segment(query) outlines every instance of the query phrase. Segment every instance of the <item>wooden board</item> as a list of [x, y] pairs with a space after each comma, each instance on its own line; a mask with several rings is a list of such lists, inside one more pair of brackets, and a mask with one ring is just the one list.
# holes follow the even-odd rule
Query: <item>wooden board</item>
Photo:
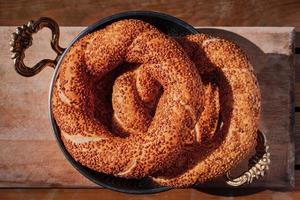
[[[96, 186], [78, 173], [65, 159], [54, 139], [48, 118], [47, 101], [50, 80], [53, 70], [45, 69], [37, 76], [30, 78], [21, 77], [14, 71], [9, 51], [9, 35], [14, 31], [14, 27], [0, 27], [0, 58], [2, 62], [0, 72], [0, 106], [0, 186], [4, 187], [17, 186], [27, 187], [32, 186], [44, 187], [51, 186], [92, 187]], [[294, 151], [291, 120], [294, 106], [292, 101], [293, 81], [293, 58], [292, 53], [294, 32], [292, 27], [281, 28], [277, 27], [269, 28], [226, 28], [222, 30], [201, 27], [200, 31], [222, 36], [235, 41], [249, 54], [250, 59], [257, 72], [263, 99], [263, 109], [260, 124], [260, 130], [266, 134], [271, 147], [272, 163], [269, 175], [252, 186], [260, 186], [283, 187], [293, 185]], [[29, 50], [26, 56], [29, 65], [46, 56], [53, 59], [54, 55], [49, 48], [50, 31], [44, 30], [34, 37], [34, 45]], [[66, 46], [83, 27], [62, 27], [61, 32], [61, 45]]]
[[249, 189], [245, 190], [223, 190], [207, 189], [203, 190], [187, 189], [175, 189], [165, 192], [157, 194], [149, 195], [137, 195], [127, 194], [116, 192], [106, 189], [6, 189], [4, 190], [0, 190], [0, 195], [2, 199], [9, 200], [39, 199], [52, 200], [52, 199], [59, 200], [64, 200], [68, 199], [77, 200], [85, 200], [89, 199], [98, 200], [166, 200], [212, 200], [232, 200], [236, 199], [249, 200], [299, 200], [300, 198], [300, 190], [288, 191], [284, 191], [276, 190], [278, 191]]
[[0, 25], [17, 26], [29, 20], [38, 18], [42, 16], [46, 16], [51, 17], [58, 21], [61, 26], [86, 26], [95, 22], [102, 18], [109, 16], [116, 13], [131, 10], [152, 10], [167, 13], [177, 17], [193, 25], [210, 26], [300, 26], [300, 4], [299, 0], [267, 0], [263, 1], [259, 0], [244, 1], [224, 0], [209, 1], [201, 0], [174, 0], [170, 1], [154, 0], [132, 0], [128, 1], [120, 0], [53, 0], [34, 1], [14, 0], [0, 0]]

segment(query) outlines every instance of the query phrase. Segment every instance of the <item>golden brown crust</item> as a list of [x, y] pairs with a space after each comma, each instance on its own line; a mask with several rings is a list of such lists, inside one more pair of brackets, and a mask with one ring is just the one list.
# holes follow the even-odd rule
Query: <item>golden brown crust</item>
[[[159, 184], [177, 187], [186, 187], [197, 183], [201, 183], [224, 174], [239, 163], [252, 150], [256, 140], [260, 107], [260, 93], [257, 81], [252, 68], [246, 56], [238, 46], [226, 40], [215, 38], [202, 34], [187, 36], [185, 39], [179, 41], [195, 63], [203, 77], [212, 72], [216, 75], [220, 93], [220, 114], [222, 122], [220, 128], [215, 134], [214, 139], [191, 147], [190, 151], [186, 151], [182, 158], [188, 157], [188, 161], [176, 166], [168, 173], [164, 172], [160, 174], [156, 174], [153, 180]], [[184, 164], [184, 170], [181, 169]]]
[[63, 60], [52, 98], [54, 116], [60, 128], [62, 138], [66, 147], [75, 160], [92, 169], [126, 178], [138, 178], [149, 176], [158, 184], [176, 187], [187, 187], [197, 183], [201, 183], [224, 174], [242, 160], [252, 149], [255, 144], [260, 108], [260, 92], [253, 69], [245, 55], [239, 47], [231, 42], [203, 34], [197, 34], [174, 40], [161, 33], [149, 24], [136, 20], [123, 20], [112, 24], [101, 30], [85, 36], [73, 45]]
[[[123, 20], [112, 24], [101, 30], [90, 34], [82, 38], [73, 45], [63, 59], [58, 77], [54, 87], [52, 102], [53, 113], [61, 132], [62, 138], [67, 149], [75, 160], [92, 169], [102, 172], [128, 178], [139, 178], [147, 176], [165, 167], [167, 163], [173, 163], [177, 158], [183, 145], [181, 140], [181, 136], [189, 133], [196, 122], [202, 111], [202, 84], [201, 79], [194, 65], [177, 42], [164, 35], [150, 25], [138, 20]], [[158, 101], [156, 111], [147, 129], [138, 130], [136, 134], [132, 134], [124, 138], [115, 135], [110, 131], [114, 127], [108, 127], [109, 119], [97, 120], [96, 117], [105, 116], [106, 111], [99, 111], [95, 106], [102, 106], [107, 104], [107, 100], [97, 97], [94, 92], [101, 89], [101, 83], [99, 88], [95, 88], [95, 83], [99, 84], [104, 77], [125, 62], [145, 64], [147, 72], [160, 84], [164, 91]], [[118, 96], [124, 96], [124, 92], [129, 92], [133, 91], [129, 84], [134, 80], [128, 71], [129, 76], [119, 80], [124, 87], [117, 90], [113, 89], [115, 98], [113, 104], [119, 112], [124, 112], [123, 108], [118, 106]], [[139, 101], [129, 102], [125, 99], [121, 99], [126, 103], [130, 103], [134, 109]], [[121, 122], [118, 116], [115, 120], [116, 124]], [[146, 102], [148, 93], [144, 94]], [[127, 124], [132, 127], [132, 121]]]
[[[177, 39], [194, 63], [197, 63], [196, 67], [201, 75], [204, 85], [204, 109], [194, 129], [188, 134], [182, 135], [182, 139], [184, 146], [174, 165], [166, 165], [165, 169], [153, 174], [153, 180], [160, 184], [175, 187], [185, 187], [214, 178], [225, 173], [243, 159], [250, 151], [255, 143], [258, 115], [259, 115], [260, 95], [256, 79], [252, 68], [243, 52], [235, 45], [230, 42], [202, 34]], [[139, 84], [137, 80], [131, 82], [132, 91], [124, 93], [122, 99], [127, 99], [128, 103], [124, 102], [118, 104], [129, 106], [124, 112], [116, 112], [117, 115], [123, 116], [123, 121], [122, 128], [133, 135], [138, 128], [148, 129], [147, 120], [151, 118], [149, 109], [144, 105], [154, 99], [160, 96], [159, 90], [160, 86], [146, 72], [147, 66], [141, 66], [130, 72], [131, 76], [135, 79], [139, 78]], [[142, 106], [134, 108], [130, 102], [137, 101], [133, 98], [138, 98]], [[250, 115], [244, 119], [251, 122], [247, 125], [252, 128], [245, 128], [242, 123], [244, 117], [249, 114]], [[211, 50], [212, 47], [207, 47], [211, 42], [220, 43], [214, 46], [215, 50]], [[123, 87], [126, 85], [116, 83], [113, 88]], [[235, 136], [231, 135], [237, 130], [243, 130]], [[119, 79], [124, 79], [127, 75], [126, 73], [119, 77]], [[127, 121], [131, 121], [133, 125], [123, 124]], [[139, 114], [139, 108], [147, 117]], [[240, 108], [243, 110], [235, 112], [231, 109], [237, 109]], [[236, 148], [240, 145], [244, 145], [244, 148]], [[243, 108], [248, 105], [248, 111]], [[134, 111], [128, 114], [126, 110]], [[219, 123], [219, 130], [216, 129]], [[234, 101], [238, 101], [230, 105]], [[134, 96], [129, 93], [134, 93]], [[249, 117], [254, 120], [249, 120]]]

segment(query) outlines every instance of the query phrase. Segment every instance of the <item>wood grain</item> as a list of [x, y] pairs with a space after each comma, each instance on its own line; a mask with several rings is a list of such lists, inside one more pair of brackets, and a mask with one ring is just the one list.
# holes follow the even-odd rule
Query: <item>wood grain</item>
[[[282, 200], [296, 200], [300, 199], [300, 188], [297, 187], [292, 190], [271, 190], [249, 189], [245, 190], [241, 189], [234, 190], [232, 189], [228, 190], [224, 189], [208, 189], [204, 190], [186, 189], [175, 189], [165, 192], [156, 194], [148, 195], [134, 195], [115, 192], [107, 189], [93, 189], [89, 188], [81, 189], [60, 189], [56, 188], [48, 189], [28, 189], [4, 189], [0, 190], [0, 199], [11, 200], [35, 199], [52, 200], [60, 200], [71, 199], [76, 200], [87, 199], [100, 200], [104, 199], [109, 200], [121, 200], [125, 199], [130, 200], [167, 200], [172, 199], [176, 200], [185, 199], [194, 200], [205, 199], [209, 200], [212, 199], [216, 200], [217, 199], [223, 200], [230, 199], [257, 200], [265, 199]], [[300, 173], [299, 171], [295, 174], [296, 186], [300, 185]]]
[[[294, 58], [295, 58], [294, 63], [295, 61], [295, 105], [298, 107], [300, 107], [300, 54], [296, 54]], [[296, 31], [295, 43], [295, 47], [296, 47], [300, 48], [300, 29], [297, 33]]]
[[299, 140], [300, 136], [300, 112], [296, 112], [295, 115], [295, 164], [300, 165], [300, 138]]
[[197, 200], [201, 199], [210, 200], [230, 200], [234, 199], [253, 200], [264, 200], [268, 199], [277, 200], [298, 200], [300, 197], [300, 191], [296, 190], [292, 192], [290, 191], [275, 191], [267, 190], [263, 191], [255, 190], [242, 190], [234, 191], [236, 190], [225, 191], [216, 194], [216, 191], [209, 190], [203, 191], [199, 191], [192, 189], [180, 189], [172, 190], [165, 192], [157, 194], [147, 195], [136, 195], [126, 194], [115, 192], [105, 189], [37, 189], [6, 189], [0, 191], [0, 198], [7, 200], [15, 200], [32, 199], [37, 200], [41, 199], [46, 200], [62, 200], [69, 199], [76, 200], [87, 199], [100, 200], [104, 199], [109, 200], [154, 200], [170, 200], [168, 199], [177, 200], [185, 199], [192, 200]]
[[[199, 190], [191, 189], [176, 189], [161, 193], [157, 194], [147, 195], [135, 195], [120, 193], [105, 189], [43, 189], [4, 189], [0, 190], [0, 199], [11, 200], [36, 199], [51, 200], [60, 200], [71, 199], [76, 200], [87, 199], [100, 200], [104, 199], [109, 200], [121, 200], [125, 199], [130, 200], [167, 200], [171, 199], [178, 200], [184, 199], [193, 200], [205, 199], [210, 200], [214, 200], [218, 199], [222, 200], [231, 199], [256, 200], [263, 200], [267, 199], [280, 200], [296, 200], [300, 199], [300, 188], [296, 187], [295, 189], [291, 190], [268, 190], [250, 189], [244, 190], [240, 189], [236, 190], [214, 189]], [[296, 175], [296, 185], [299, 186], [300, 184], [300, 171]]]
[[[143, 0], [140, 1], [136, 0], [127, 1], [117, 0], [104, 0], [100, 1], [96, 0], [83, 1], [69, 0], [34, 0], [30, 1], [22, 0], [0, 0], [0, 25], [19, 25], [31, 19], [35, 19], [44, 16], [49, 16], [57, 20], [60, 25], [79, 26], [85, 26], [102, 18], [120, 11], [141, 9], [154, 10], [168, 13], [176, 16], [194, 25], [205, 26], [295, 26], [296, 30], [300, 31], [300, 1], [296, 0], [290, 1], [283, 0], [263, 1], [258, 0], [246, 1], [248, 0], [238, 1], [231, 0], [223, 1], [211, 1], [175, 0], [171, 2], [162, 0], [149, 1]], [[2, 189], [0, 192], [0, 199], [10, 200], [11, 199], [76, 199], [148, 199], [231, 199], [238, 194], [229, 190], [228, 197], [218, 196], [192, 190], [173, 190], [159, 194], [147, 196], [143, 195], [135, 196], [122, 194], [102, 189], [79, 189], [73, 190], [51, 189], [16, 189], [6, 190]], [[44, 115], [37, 115], [35, 118], [39, 123], [32, 124], [24, 119], [28, 115], [11, 114], [14, 118], [5, 123], [11, 124], [9, 128], [27, 136], [31, 132], [30, 128], [34, 127], [38, 134], [34, 135], [40, 140], [44, 140], [45, 136], [54, 139], [49, 131], [49, 126], [46, 114], [47, 110], [43, 105], [37, 106]], [[300, 199], [300, 171], [296, 172], [296, 188], [292, 191], [265, 191], [251, 195], [244, 194], [240, 199]], [[48, 150], [44, 148], [44, 150], [37, 151], [35, 155], [39, 153], [45, 153], [45, 158], [40, 158], [43, 162], [47, 157], [51, 159], [53, 155], [61, 159], [54, 159], [54, 169], [56, 165], [63, 165], [69, 176], [73, 176], [76, 181], [81, 180], [77, 172], [72, 169], [68, 164], [64, 165], [63, 162], [66, 162], [58, 150]], [[37, 95], [38, 99], [35, 103], [46, 100], [44, 91], [48, 88], [44, 85], [38, 86], [43, 81], [47, 82], [52, 71], [49, 69], [40, 74], [41, 76], [35, 80], [39, 89], [34, 91], [41, 92], [41, 95]], [[300, 54], [296, 58], [296, 74], [295, 95], [296, 105], [300, 107]], [[300, 165], [300, 114], [296, 112], [296, 162]], [[50, 185], [51, 177], [55, 175], [51, 172], [52, 168], [45, 168], [42, 162], [34, 164], [40, 168], [40, 172], [44, 170], [50, 175], [44, 179]], [[35, 60], [27, 61], [33, 63], [38, 60], [38, 56], [43, 57], [45, 52], [49, 55], [54, 56], [46, 48], [44, 52], [34, 52], [38, 55]], [[32, 161], [37, 159], [26, 156], [19, 153], [17, 157], [22, 160], [27, 160]], [[41, 142], [40, 146], [47, 146], [58, 149], [54, 141], [50, 144]], [[300, 47], [300, 36], [296, 37], [296, 46]], [[33, 95], [31, 90], [23, 92], [28, 96]], [[19, 144], [27, 147], [27, 153], [31, 145]], [[5, 151], [14, 157], [13, 151]], [[15, 150], [19, 147], [14, 145], [10, 148]], [[30, 113], [30, 108], [21, 108]], [[20, 99], [29, 102], [29, 97], [25, 98]], [[11, 97], [7, 95], [4, 98], [8, 101]], [[20, 181], [24, 175], [18, 174]], [[34, 142], [36, 138], [27, 137]], [[2, 158], [2, 151], [0, 151], [0, 161]], [[7, 67], [1, 64], [0, 69]], [[25, 166], [21, 164], [18, 170]], [[0, 108], [1, 114], [5, 111]], [[34, 172], [27, 176], [30, 178]], [[62, 41], [66, 45], [68, 41]], [[25, 79], [21, 79], [23, 85]], [[41, 185], [37, 181], [35, 185]], [[2, 59], [3, 54], [0, 54], [0, 58]], [[0, 116], [0, 123], [3, 118]], [[12, 185], [17, 185], [16, 181]], [[0, 130], [1, 135], [4, 132]], [[34, 152], [31, 149], [29, 153]], [[65, 182], [62, 184], [69, 184]]]
[[192, 0], [175, 0], [171, 1], [163, 0], [132, 0], [128, 1], [120, 0], [88, 0], [33, 0], [29, 1], [23, 0], [0, 0], [0, 25], [19, 25], [31, 19], [35, 19], [44, 16], [51, 17], [58, 21], [60, 25], [71, 26], [86, 26], [104, 17], [120, 12], [130, 10], [153, 10], [168, 13], [184, 20], [193, 25], [202, 26], [300, 26], [300, 2], [297, 0], [284, 0], [280, 1], [276, 0], [254, 0], [250, 1], [246, 0], [237, 1], [233, 0], [222, 0], [210, 1], [200, 0], [196, 1]]
[[[0, 27], [0, 42], [2, 46], [0, 50], [0, 57], [3, 65], [0, 69], [0, 78], [3, 82], [0, 86], [0, 134], [0, 186], [4, 187], [19, 186], [31, 187], [35, 186], [42, 187], [55, 186], [78, 187], [94, 187], [95, 185], [83, 178], [64, 158], [57, 145], [51, 132], [51, 127], [48, 120], [47, 99], [52, 69], [43, 70], [40, 74], [30, 78], [23, 78], [14, 71], [10, 56], [8, 43], [10, 33], [14, 31], [14, 27]], [[281, 187], [293, 185], [293, 159], [294, 155], [293, 146], [293, 139], [290, 134], [291, 123], [290, 119], [293, 106], [290, 96], [291, 84], [292, 64], [293, 28], [249, 28], [228, 27], [218, 28], [201, 27], [198, 31], [221, 36], [235, 41], [245, 50], [258, 74], [263, 97], [263, 110], [260, 123], [260, 128], [267, 136], [271, 149], [273, 165], [268, 176], [264, 180], [250, 186], [260, 186]], [[34, 36], [33, 45], [26, 54], [27, 62], [29, 66], [44, 57], [55, 57], [49, 46], [50, 31], [46, 29]], [[83, 27], [62, 27], [61, 32], [62, 46], [66, 46]]]
[[[100, 1], [96, 0], [34, 0], [30, 1], [22, 0], [0, 0], [0, 25], [20, 25], [29, 20], [38, 18], [42, 16], [51, 17], [58, 21], [59, 25], [70, 26], [86, 26], [97, 21], [102, 18], [120, 12], [131, 10], [151, 10], [163, 12], [173, 15], [195, 26], [291, 26], [296, 27], [296, 31], [300, 31], [300, 0], [263, 0], [254, 0], [250, 1], [246, 0], [237, 1], [233, 0], [225, 0], [210, 1], [200, 0], [196, 1], [192, 0], [175, 0], [170, 3], [169, 1], [154, 0], [150, 1], [146, 0], [133, 0], [129, 1], [119, 0], [104, 0]], [[300, 107], [300, 64], [299, 58], [296, 65], [296, 77], [295, 100], [296, 106]], [[300, 41], [295, 45], [300, 47]]]
[[[5, 61], [0, 69], [0, 78], [2, 81], [0, 88], [0, 114], [1, 112], [0, 124], [0, 185], [8, 187], [13, 186], [30, 186], [34, 187], [65, 186], [93, 186], [95, 185], [82, 176], [67, 162], [55, 141], [48, 117], [48, 106], [47, 104], [50, 80], [53, 73], [53, 69], [47, 68], [38, 75], [30, 78], [26, 78], [22, 77], [16, 73], [13, 67], [12, 62], [9, 58], [9, 36], [16, 28], [6, 28], [0, 27], [0, 43], [4, 46], [0, 51], [0, 58]], [[34, 40], [33, 47], [26, 51], [26, 57], [25, 62], [29, 67], [46, 56], [48, 58], [53, 58], [54, 54], [50, 47], [50, 30], [44, 29], [38, 34], [34, 36]], [[61, 46], [66, 46], [71, 40], [82, 28], [76, 28], [70, 29], [62, 28]]]

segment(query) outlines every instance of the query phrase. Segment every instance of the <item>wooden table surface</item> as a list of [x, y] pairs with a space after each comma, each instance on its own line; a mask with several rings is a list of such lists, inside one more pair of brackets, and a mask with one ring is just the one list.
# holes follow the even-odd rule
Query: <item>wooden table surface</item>
[[[92, 0], [88, 1], [48, 0], [41, 1], [37, 0], [25, 1], [20, 1], [0, 0], [0, 26], [20, 25], [31, 19], [36, 19], [42, 16], [46, 16], [51, 17], [58, 21], [60, 25], [77, 26], [85, 26], [94, 22], [103, 17], [119, 12], [129, 10], [152, 10], [164, 12], [173, 15], [182, 19], [193, 25], [200, 26], [294, 26], [298, 32], [300, 29], [300, 1], [295, 0], [277, 1], [255, 1], [231, 1], [190, 1], [186, 0], [164, 1], [159, 0], [155, 1], [137, 0], [126, 1], [122, 0], [106, 0], [102, 1]], [[293, 190], [289, 191], [266, 190], [262, 191], [249, 190], [245, 191], [232, 191], [216, 190], [198, 191], [193, 189], [185, 190], [175, 190], [153, 195], [141, 195], [137, 196], [122, 194], [103, 189], [5, 189], [0, 190], [0, 199], [87, 199], [91, 198], [96, 199], [189, 199], [225, 199], [234, 197], [244, 199], [300, 199], [300, 171], [296, 171], [296, 186]], [[295, 131], [298, 138], [300, 135], [300, 111], [300, 92], [300, 81], [299, 54], [296, 57], [296, 83], [295, 85], [296, 121]], [[300, 41], [296, 41], [296, 45], [300, 46]], [[295, 169], [300, 169], [298, 164]]]

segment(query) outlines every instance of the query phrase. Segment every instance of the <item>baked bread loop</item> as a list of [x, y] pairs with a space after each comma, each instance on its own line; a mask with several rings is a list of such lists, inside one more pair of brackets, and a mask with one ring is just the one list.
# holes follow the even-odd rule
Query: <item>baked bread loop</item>
[[[220, 94], [220, 123], [214, 138], [202, 143], [184, 148], [182, 157], [183, 163], [175, 165], [168, 169], [153, 175], [153, 180], [159, 184], [164, 185], [178, 187], [185, 187], [204, 182], [224, 174], [237, 165], [246, 156], [250, 153], [256, 143], [258, 124], [260, 109], [260, 93], [257, 80], [254, 74], [253, 69], [246, 56], [238, 46], [226, 40], [212, 37], [202, 34], [188, 36], [179, 41], [182, 46], [196, 65], [203, 79], [207, 76], [212, 73], [216, 76]], [[204, 124], [198, 126], [205, 126]]]
[[[177, 160], [183, 146], [181, 139], [183, 135], [188, 135], [195, 125], [203, 109], [203, 88], [201, 79], [194, 64], [188, 57], [179, 44], [147, 23], [137, 20], [123, 20], [112, 24], [101, 30], [92, 33], [82, 38], [73, 45], [66, 54], [60, 66], [60, 71], [54, 86], [52, 101], [52, 109], [57, 124], [61, 131], [61, 136], [66, 148], [75, 160], [92, 169], [101, 172], [127, 178], [141, 178], [157, 172]], [[101, 91], [101, 81], [114, 70], [124, 65], [124, 63], [131, 63], [135, 65], [145, 65], [145, 73], [150, 75], [163, 90], [153, 116], [137, 108], [141, 106], [145, 109], [140, 102], [152, 101], [151, 96], [142, 88], [136, 89], [129, 86], [135, 81], [138, 85], [142, 85], [141, 79], [137, 78], [129, 72], [124, 74], [123, 78], [116, 81], [122, 88], [114, 89], [114, 108], [121, 113], [125, 112], [124, 108], [116, 106], [123, 101], [136, 110], [132, 111], [126, 108], [127, 113], [138, 113], [146, 120], [147, 130], [134, 126], [135, 134], [130, 134], [124, 137], [118, 136], [111, 132], [114, 128], [108, 126], [110, 119], [96, 120], [110, 111], [99, 111], [95, 106], [107, 106], [107, 99], [94, 94], [95, 91]], [[132, 91], [130, 98], [137, 100], [129, 103], [126, 98], [119, 99]], [[109, 114], [116, 116], [112, 119], [122, 124], [121, 115]], [[137, 98], [135, 90], [142, 94], [142, 99]], [[132, 123], [129, 121], [126, 126], [130, 127]]]
[[124, 134], [135, 134], [147, 132], [147, 130], [152, 120], [152, 117], [144, 104], [139, 97], [136, 87], [136, 78], [134, 72], [128, 72], [117, 78], [114, 84], [112, 98], [112, 106], [114, 111], [113, 120], [113, 125], [116, 131], [120, 132]]

